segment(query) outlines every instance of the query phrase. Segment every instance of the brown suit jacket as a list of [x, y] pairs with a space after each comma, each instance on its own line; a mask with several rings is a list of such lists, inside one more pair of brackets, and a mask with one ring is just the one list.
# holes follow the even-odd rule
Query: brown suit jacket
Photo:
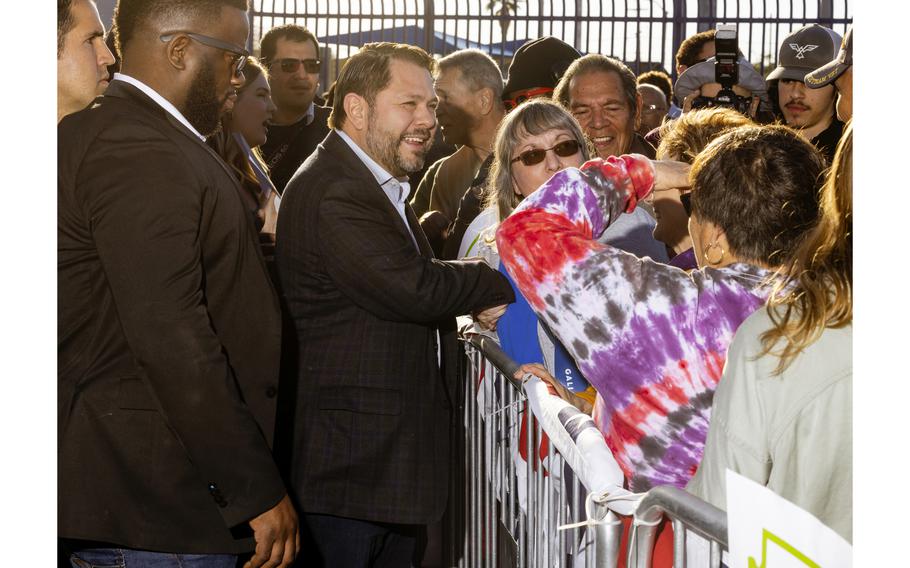
[[345, 141], [333, 130], [290, 181], [282, 201], [278, 224], [276, 260], [284, 299], [295, 324], [299, 351], [290, 484], [303, 511], [381, 522], [424, 524], [440, 519], [446, 503], [450, 467], [449, 432], [455, 385], [443, 381], [437, 361], [437, 327], [456, 315], [515, 300], [509, 284], [498, 272], [481, 262], [444, 262], [435, 260], [410, 206], [406, 205], [407, 220], [420, 248], [416, 249], [406, 225], [373, 176]]
[[268, 447], [274, 420], [280, 341], [280, 315], [276, 296], [267, 275], [250, 214], [243, 205], [236, 177], [209, 147], [137, 88], [116, 80], [92, 107], [63, 119], [58, 129], [58, 524], [60, 537], [99, 541], [136, 548], [189, 553], [234, 553], [253, 549], [246, 521], [275, 505], [286, 493]]

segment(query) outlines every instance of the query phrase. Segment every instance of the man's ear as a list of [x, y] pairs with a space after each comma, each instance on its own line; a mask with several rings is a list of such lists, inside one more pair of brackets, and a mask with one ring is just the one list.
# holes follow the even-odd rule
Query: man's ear
[[494, 107], [494, 94], [492, 89], [486, 87], [479, 90], [477, 94], [480, 107], [481, 115], [485, 116], [491, 113]]
[[166, 57], [169, 63], [176, 69], [185, 70], [189, 65], [189, 47], [192, 42], [189, 37], [183, 35], [179, 35], [165, 45], [166, 53]]
[[365, 131], [368, 124], [369, 118], [369, 106], [364, 97], [355, 93], [347, 93], [344, 98], [343, 102], [343, 106], [345, 110], [347, 121], [351, 123], [354, 128], [359, 131]]

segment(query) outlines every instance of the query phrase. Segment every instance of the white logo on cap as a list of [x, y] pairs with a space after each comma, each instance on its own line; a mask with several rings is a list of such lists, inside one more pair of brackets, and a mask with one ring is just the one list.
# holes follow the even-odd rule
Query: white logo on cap
[[815, 50], [819, 45], [809, 45], [801, 46], [795, 43], [792, 43], [788, 45], [792, 49], [797, 52], [796, 58], [800, 59], [804, 59], [804, 53]]

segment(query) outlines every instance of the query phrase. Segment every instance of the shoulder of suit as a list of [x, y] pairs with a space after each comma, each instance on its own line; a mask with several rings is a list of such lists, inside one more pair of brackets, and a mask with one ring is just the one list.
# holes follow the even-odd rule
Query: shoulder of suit
[[98, 144], [108, 148], [110, 144], [118, 144], [135, 140], [150, 150], [158, 143], [173, 144], [174, 137], [167, 134], [168, 130], [173, 130], [173, 134], [180, 134], [166, 121], [122, 99], [103, 100], [99, 103], [100, 99], [87, 108], [64, 118], [57, 127], [59, 163], [72, 159], [80, 161]]
[[82, 139], [83, 143], [104, 133], [105, 139], [136, 138], [147, 140], [150, 144], [158, 141], [179, 139], [183, 136], [167, 119], [164, 113], [156, 113], [142, 105], [121, 97], [98, 97], [94, 103], [85, 109], [64, 118], [58, 127], [58, 140], [74, 138]]
[[324, 141], [318, 145], [314, 154], [306, 160], [299, 174], [294, 175], [285, 190], [284, 200], [289, 194], [301, 192], [307, 195], [307, 200], [320, 198], [325, 195], [341, 192], [342, 194], [347, 193], [353, 188], [359, 188], [366, 182], [376, 182], [373, 178], [363, 177], [349, 167], [345, 156], [338, 155], [339, 148], [327, 147]]

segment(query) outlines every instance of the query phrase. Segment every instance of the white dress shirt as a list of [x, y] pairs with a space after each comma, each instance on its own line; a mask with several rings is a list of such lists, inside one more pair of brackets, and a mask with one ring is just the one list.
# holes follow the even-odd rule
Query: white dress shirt
[[410, 186], [407, 177], [396, 178], [389, 173], [360, 148], [347, 134], [340, 130], [334, 131], [348, 144], [358, 157], [368, 168], [403, 220], [415, 246], [420, 250], [406, 217], [405, 208], [406, 200], [410, 192]]

